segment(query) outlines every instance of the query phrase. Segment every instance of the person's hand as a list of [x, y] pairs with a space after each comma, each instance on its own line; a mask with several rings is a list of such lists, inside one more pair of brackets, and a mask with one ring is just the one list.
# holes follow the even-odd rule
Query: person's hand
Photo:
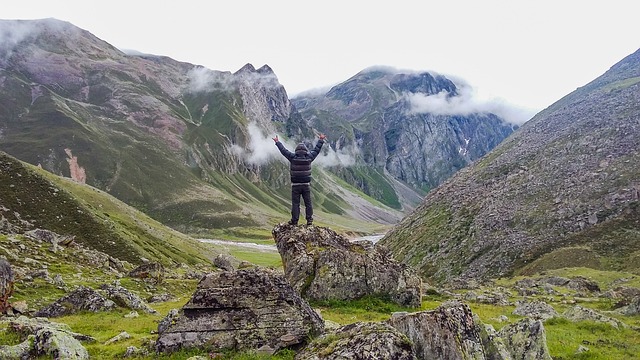
[[324, 140], [326, 139], [326, 135], [321, 133], [320, 135], [319, 133], [319, 139]]
[[278, 136], [277, 135], [273, 138], [271, 138], [275, 141], [273, 142], [278, 142], [279, 140]]

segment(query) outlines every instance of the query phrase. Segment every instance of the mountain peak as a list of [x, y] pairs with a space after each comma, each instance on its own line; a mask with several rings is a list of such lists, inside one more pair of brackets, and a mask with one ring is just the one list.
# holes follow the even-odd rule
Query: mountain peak
[[234, 75], [238, 75], [246, 73], [252, 73], [256, 72], [256, 70], [254, 66], [250, 63], [248, 63], [244, 65], [244, 66], [234, 73]]
[[265, 64], [260, 68], [256, 71], [259, 73], [265, 75], [270, 75], [275, 74], [271, 67]]

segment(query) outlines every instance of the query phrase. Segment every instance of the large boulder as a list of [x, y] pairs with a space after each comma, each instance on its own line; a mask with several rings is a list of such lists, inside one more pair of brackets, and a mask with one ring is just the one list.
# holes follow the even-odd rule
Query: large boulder
[[369, 295], [382, 297], [404, 306], [419, 307], [421, 303], [421, 280], [409, 267], [394, 260], [384, 247], [367, 245], [352, 242], [328, 228], [313, 226], [309, 227], [278, 224], [273, 228], [272, 233], [282, 260], [286, 278], [303, 297], [309, 300], [355, 300]]
[[68, 325], [60, 323], [50, 322], [46, 319], [42, 318], [28, 318], [24, 316], [19, 317], [8, 321], [7, 331], [18, 335], [22, 342], [16, 345], [0, 345], [0, 359], [13, 360], [39, 358], [64, 359], [89, 359], [89, 354], [80, 341], [93, 342], [96, 340], [90, 336], [72, 332]]
[[112, 301], [105, 298], [96, 291], [88, 287], [80, 286], [75, 290], [42, 309], [37, 312], [34, 316], [41, 317], [57, 317], [76, 313], [82, 311], [88, 311], [92, 312], [107, 311], [114, 309], [117, 305]]
[[183, 348], [206, 346], [218, 349], [253, 350], [261, 348], [277, 349], [302, 346], [308, 338], [324, 332], [323, 319], [294, 290], [279, 272], [261, 268], [250, 269], [208, 274], [200, 281], [196, 290], [189, 302], [179, 311], [170, 313], [169, 318], [160, 322], [158, 329], [159, 337], [156, 343], [156, 351], [161, 352], [170, 352]]
[[540, 320], [524, 319], [517, 323], [504, 326], [499, 332], [495, 331], [492, 326], [483, 324], [467, 305], [458, 301], [451, 301], [443, 304], [435, 310], [412, 313], [395, 313], [387, 322], [409, 338], [418, 359], [471, 359], [484, 360], [541, 359], [551, 359], [547, 345], [544, 328]]
[[318, 338], [296, 354], [295, 360], [324, 360], [353, 359], [377, 359], [412, 360], [416, 359], [409, 339], [387, 323], [370, 323], [356, 323], [343, 326]]
[[147, 304], [146, 304], [144, 300], [137, 295], [131, 292], [127, 289], [123, 287], [116, 284], [111, 285], [107, 284], [102, 284], [101, 289], [106, 293], [106, 297], [116, 303], [118, 306], [134, 310], [141, 310], [145, 312], [153, 314], [158, 312]]
[[411, 342], [414, 351], [418, 359], [448, 359], [452, 360], [473, 359], [491, 359], [510, 360], [509, 354], [502, 350], [501, 343], [495, 343], [482, 324], [474, 315], [468, 305], [455, 301], [445, 303], [433, 311], [424, 311], [413, 313], [396, 313], [386, 322], [408, 337]]
[[504, 326], [497, 334], [502, 340], [513, 359], [551, 360], [553, 358], [550, 355], [546, 339], [546, 333], [542, 321], [527, 318], [515, 323]]

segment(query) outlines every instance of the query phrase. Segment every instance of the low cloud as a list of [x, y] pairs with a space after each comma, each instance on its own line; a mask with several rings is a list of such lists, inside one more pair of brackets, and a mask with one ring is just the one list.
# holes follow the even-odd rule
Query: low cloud
[[228, 90], [232, 88], [232, 83], [233, 81], [231, 73], [211, 70], [207, 68], [198, 66], [191, 69], [187, 74], [189, 81], [189, 86], [188, 91], [193, 92], [197, 92], [219, 90]]
[[40, 30], [33, 22], [17, 20], [0, 20], [0, 63], [5, 63], [11, 56], [16, 46], [23, 41], [35, 36]]
[[[232, 145], [231, 149], [234, 154], [243, 158], [249, 163], [255, 165], [265, 165], [274, 160], [288, 163], [288, 161], [283, 157], [271, 138], [277, 134], [269, 135], [265, 135], [260, 127], [255, 123], [248, 124], [249, 143], [247, 149], [245, 149], [236, 144]], [[355, 164], [354, 150], [351, 148], [345, 148], [337, 150], [333, 150], [326, 142], [321, 153], [313, 163], [321, 167], [342, 166], [350, 166]], [[289, 151], [294, 151], [297, 144], [280, 138], [280, 140]], [[310, 150], [315, 146], [317, 140], [314, 140], [313, 144], [306, 143]]]
[[447, 92], [443, 91], [435, 95], [415, 94], [405, 94], [411, 106], [410, 113], [429, 113], [437, 115], [467, 115], [475, 113], [492, 113], [500, 117], [510, 123], [520, 125], [526, 122], [536, 113], [534, 110], [522, 108], [508, 103], [507, 101], [499, 98], [491, 98], [483, 99], [469, 86], [465, 84], [460, 85], [456, 84], [458, 88], [458, 95], [454, 96]]
[[31, 40], [36, 37], [41, 33], [45, 31], [50, 31], [56, 33], [66, 32], [66, 35], [80, 31], [79, 29], [67, 22], [51, 18], [36, 20], [0, 20], [0, 64], [4, 64], [11, 56], [17, 45], [24, 41]]

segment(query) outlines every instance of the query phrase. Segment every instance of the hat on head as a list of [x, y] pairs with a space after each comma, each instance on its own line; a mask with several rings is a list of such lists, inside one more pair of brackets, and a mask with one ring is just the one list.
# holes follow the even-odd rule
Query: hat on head
[[304, 154], [308, 153], [308, 149], [305, 144], [301, 142], [296, 146], [295, 151], [296, 154]]

